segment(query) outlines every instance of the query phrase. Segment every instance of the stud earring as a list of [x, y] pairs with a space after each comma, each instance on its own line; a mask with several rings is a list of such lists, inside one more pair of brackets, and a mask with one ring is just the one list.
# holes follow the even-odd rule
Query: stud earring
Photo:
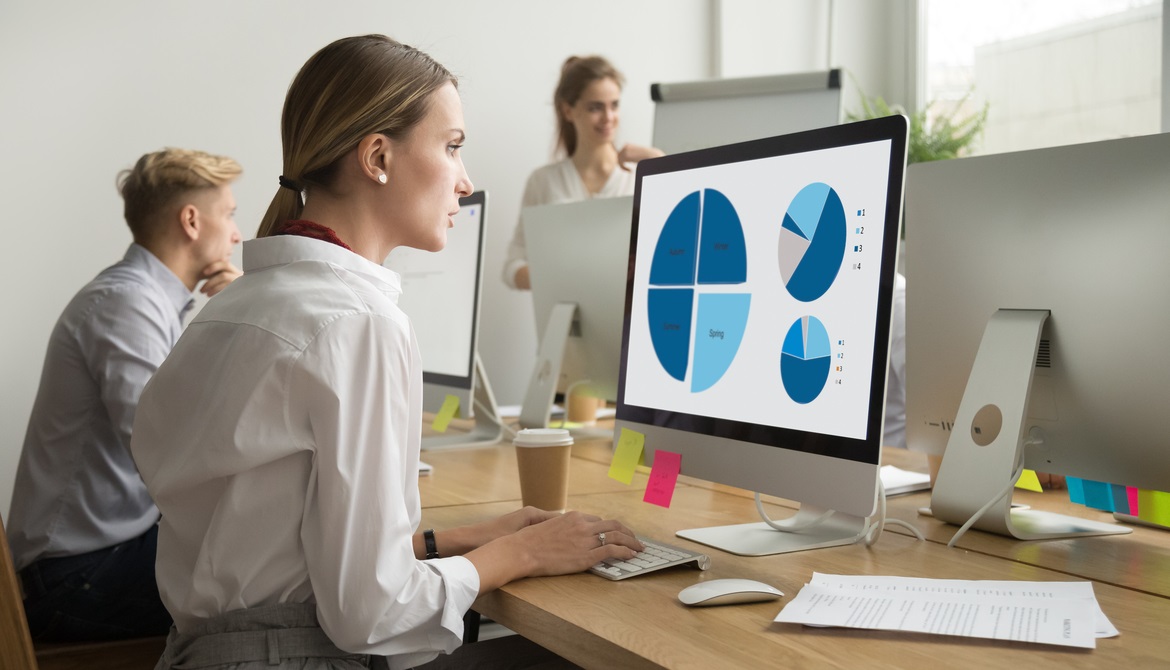
[[387, 183], [387, 175], [384, 173], [380, 174], [379, 173], [378, 179], [379, 183], [383, 185]]

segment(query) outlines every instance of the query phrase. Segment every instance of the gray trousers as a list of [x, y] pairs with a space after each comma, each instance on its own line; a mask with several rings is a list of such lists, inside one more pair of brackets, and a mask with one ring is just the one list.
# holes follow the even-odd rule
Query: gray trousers
[[[345, 652], [336, 647], [320, 627], [313, 604], [282, 604], [273, 606], [238, 610], [201, 622], [188, 634], [179, 634], [172, 626], [164, 653], [154, 670], [256, 670], [278, 668], [285, 670], [352, 670], [368, 668], [383, 669], [388, 666], [382, 657]], [[472, 669], [515, 669], [544, 670], [578, 668], [553, 653], [519, 636], [512, 635], [488, 641], [463, 645], [450, 655], [442, 655], [417, 670]]]

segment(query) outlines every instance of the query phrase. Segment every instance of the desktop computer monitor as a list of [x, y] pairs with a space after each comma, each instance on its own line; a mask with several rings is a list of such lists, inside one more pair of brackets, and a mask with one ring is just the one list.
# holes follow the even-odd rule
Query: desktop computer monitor
[[540, 348], [521, 413], [521, 424], [526, 427], [541, 427], [546, 425], [555, 392], [569, 390], [611, 401], [617, 398], [621, 334], [629, 254], [632, 196], [528, 207], [520, 213], [528, 251], [534, 310]]
[[739, 554], [759, 555], [849, 543], [861, 538], [876, 504], [893, 290], [906, 155], [907, 120], [896, 116], [669, 156], [639, 164], [635, 191], [615, 440], [625, 428], [642, 433], [647, 458], [662, 450], [680, 453], [682, 474], [801, 502], [801, 510], [783, 532], [766, 523], [679, 532], [681, 536]]
[[1170, 135], [1162, 134], [913, 165], [908, 172], [906, 207], [907, 317], [907, 428], [909, 448], [944, 456], [932, 498], [933, 515], [960, 526], [992, 499], [999, 501], [974, 526], [1021, 539], [1126, 531], [1124, 527], [1010, 508], [1011, 485], [1018, 467], [1159, 491], [1170, 491], [1170, 440], [1160, 413], [1170, 390], [1169, 308], [1170, 268], [1165, 256], [1170, 240]]
[[832, 70], [748, 77], [651, 84], [651, 97], [655, 104], [652, 144], [669, 154], [689, 151], [840, 124], [842, 114], [840, 69]]
[[[454, 218], [454, 226], [447, 231], [447, 244], [442, 251], [434, 253], [406, 247], [397, 247], [383, 264], [401, 275], [403, 292], [398, 304], [410, 318], [415, 331], [423, 363], [423, 405], [425, 412], [438, 413], [449, 396], [457, 397], [460, 416], [477, 418], [472, 434], [432, 435], [423, 439], [423, 448], [498, 441], [500, 433], [493, 396], [477, 352], [486, 221], [487, 194], [482, 190], [460, 199], [460, 211]], [[481, 406], [478, 413], [475, 406], [477, 399]]]

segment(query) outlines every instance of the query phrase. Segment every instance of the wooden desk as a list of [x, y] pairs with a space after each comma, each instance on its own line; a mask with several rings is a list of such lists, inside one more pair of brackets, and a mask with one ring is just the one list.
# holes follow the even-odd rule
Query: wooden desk
[[[1123, 535], [1035, 541], [1022, 541], [979, 531], [970, 531], [960, 538], [955, 548], [981, 553], [1031, 565], [1040, 566], [1099, 582], [1170, 598], [1170, 532], [1134, 525], [1132, 534]], [[952, 538], [958, 527], [918, 513], [919, 508], [930, 506], [930, 493], [924, 492], [890, 498], [887, 504], [887, 517], [906, 520], [919, 528], [930, 541], [946, 545]], [[1111, 522], [1113, 515], [1070, 502], [1065, 491], [1051, 491], [1042, 494], [1018, 490], [1014, 494], [1013, 500], [1035, 508], [1076, 517]]]
[[[424, 452], [422, 459], [434, 467], [432, 474], [420, 477], [419, 484], [423, 507], [433, 507], [507, 501], [518, 507], [521, 499], [515, 449], [510, 443], [485, 448]], [[576, 457], [578, 448], [587, 449], [607, 448], [608, 442], [593, 440], [601, 445], [575, 444], [570, 470], [569, 495], [628, 491], [630, 487], [607, 477], [609, 462], [602, 463], [592, 459]], [[647, 474], [637, 473], [631, 486], [639, 486], [643, 491], [647, 481]]]
[[[678, 487], [670, 510], [643, 503], [644, 474], [628, 487], [608, 479], [608, 443], [582, 440], [574, 450], [571, 507], [622, 520], [638, 532], [676, 544], [700, 548], [712, 556], [712, 568], [706, 573], [683, 567], [615, 583], [589, 574], [522, 580], [479, 598], [475, 607], [481, 613], [587, 668], [886, 667], [927, 667], [943, 663], [953, 667], [1019, 668], [1023, 663], [1040, 667], [1147, 667], [1166, 663], [1167, 644], [1161, 629], [1170, 616], [1170, 599], [1107, 580], [1098, 580], [1094, 588], [1102, 608], [1121, 632], [1120, 638], [1098, 640], [1098, 649], [1089, 651], [983, 640], [859, 630], [808, 628], [771, 622], [774, 616], [815, 572], [968, 579], [1069, 580], [1079, 576], [1068, 567], [1115, 574], [1120, 563], [1131, 558], [1137, 571], [1130, 581], [1159, 580], [1157, 563], [1164, 558], [1163, 548], [1144, 533], [1134, 536], [1128, 548], [1090, 562], [1075, 562], [1076, 548], [1049, 547], [1050, 543], [1016, 543], [972, 530], [969, 549], [944, 547], [954, 528], [928, 518], [910, 518], [936, 539], [920, 543], [902, 532], [886, 532], [873, 548], [858, 545], [750, 559], [704, 548], [673, 536], [681, 528], [757, 521], [754, 504], [748, 493], [691, 480]], [[434, 452], [425, 457], [443, 477], [423, 482], [424, 524], [441, 528], [490, 518], [515, 509], [519, 498], [514, 452], [507, 446], [468, 457], [472, 452]], [[712, 608], [686, 608], [676, 601], [678, 591], [698, 580], [740, 576], [772, 583], [788, 595], [779, 602]], [[895, 499], [900, 515], [927, 502], [926, 493]], [[784, 500], [767, 503], [777, 516], [786, 516]], [[1055, 567], [1040, 563], [1046, 558], [1057, 558]], [[1036, 561], [1022, 560], [1036, 551]]]

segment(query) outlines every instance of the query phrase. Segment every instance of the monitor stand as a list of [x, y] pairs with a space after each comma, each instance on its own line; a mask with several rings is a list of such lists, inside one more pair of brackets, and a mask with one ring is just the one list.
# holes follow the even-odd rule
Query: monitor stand
[[[1131, 529], [1118, 525], [1030, 509], [1012, 508], [1011, 501], [1012, 478], [1023, 458], [1026, 422], [1038, 349], [1048, 310], [1022, 310], [1000, 309], [990, 318], [977, 353], [936, 480], [931, 501], [932, 516], [960, 527], [998, 496], [974, 524], [975, 528], [1023, 540], [1047, 539], [1130, 533]], [[1041, 429], [1033, 428], [1030, 437], [1043, 439]]]
[[861, 539], [868, 528], [867, 519], [803, 504], [793, 517], [778, 521], [681, 530], [675, 535], [741, 556], [762, 556], [853, 544]]
[[478, 408], [471, 408], [474, 424], [470, 432], [423, 436], [420, 449], [427, 451], [445, 449], [481, 447], [497, 444], [504, 433], [500, 424], [499, 411], [484, 367], [477, 351], [475, 357], [475, 369], [473, 395], [473, 404], [479, 404]]
[[560, 374], [566, 344], [575, 316], [577, 307], [575, 303], [561, 303], [556, 304], [550, 313], [521, 410], [519, 421], [521, 428], [548, 428], [550, 414]]

